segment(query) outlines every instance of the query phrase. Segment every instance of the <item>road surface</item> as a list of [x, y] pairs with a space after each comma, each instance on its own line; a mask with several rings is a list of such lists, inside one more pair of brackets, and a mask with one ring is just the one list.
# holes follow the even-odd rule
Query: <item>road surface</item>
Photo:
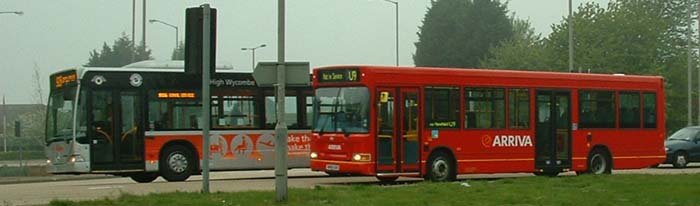
[[[125, 193], [134, 194], [143, 194], [182, 191], [196, 192], [202, 189], [201, 176], [194, 176], [185, 182], [167, 182], [161, 178], [152, 183], [142, 184], [136, 183], [127, 178], [71, 179], [73, 180], [9, 184], [0, 185], [0, 200], [2, 205], [37, 205], [48, 204], [51, 200], [60, 199], [77, 200], [100, 199], [107, 197], [113, 198]], [[274, 170], [260, 171], [211, 172], [211, 192], [222, 191], [274, 190]], [[329, 177], [319, 172], [313, 172], [308, 169], [294, 169], [289, 171], [288, 187], [299, 188], [312, 188], [318, 185], [324, 186], [335, 185], [340, 185], [348, 183], [357, 184], [379, 184], [375, 177]], [[612, 172], [616, 174], [671, 174], [700, 173], [700, 164], [692, 164], [686, 169], [674, 169], [664, 165], [660, 168], [655, 168], [635, 170], [621, 170]], [[531, 174], [519, 173], [512, 174], [480, 175], [461, 175], [457, 178], [461, 180], [469, 179], [496, 178], [531, 176]], [[421, 181], [416, 178], [400, 178], [399, 182]], [[572, 171], [561, 175], [575, 175]]]

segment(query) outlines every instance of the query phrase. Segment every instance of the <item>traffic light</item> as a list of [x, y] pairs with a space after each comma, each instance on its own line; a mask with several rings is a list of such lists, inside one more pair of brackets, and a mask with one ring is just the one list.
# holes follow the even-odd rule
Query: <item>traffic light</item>
[[[185, 43], [185, 73], [190, 74], [201, 75], [202, 73], [203, 38], [203, 23], [204, 19], [203, 12], [204, 9], [200, 7], [186, 8]], [[216, 9], [211, 8], [211, 20], [210, 25], [211, 31], [210, 40], [211, 44], [210, 49], [210, 69], [212, 75], [215, 72], [216, 58], [216, 18], [217, 14]]]

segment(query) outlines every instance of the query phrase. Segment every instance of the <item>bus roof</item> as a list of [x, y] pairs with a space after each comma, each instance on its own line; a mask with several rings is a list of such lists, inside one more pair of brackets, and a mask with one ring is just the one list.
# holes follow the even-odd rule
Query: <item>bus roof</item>
[[610, 85], [600, 84], [604, 82], [631, 83], [639, 83], [650, 86], [652, 85], [663, 87], [663, 77], [659, 76], [626, 75], [618, 74], [567, 73], [563, 72], [531, 71], [504, 70], [490, 69], [447, 68], [415, 67], [373, 66], [369, 65], [342, 65], [338, 66], [330, 66], [317, 68], [313, 71], [322, 70], [347, 69], [352, 68], [359, 68], [365, 79], [365, 75], [374, 81], [388, 83], [404, 84], [407, 83], [424, 83], [450, 85], [465, 81], [459, 79], [470, 78], [478, 78], [479, 83], [498, 85], [525, 84], [541, 85], [557, 87], [570, 87], [572, 82], [581, 83], [577, 86], [593, 88], [597, 87], [604, 88]]
[[[73, 68], [65, 69], [52, 73], [57, 74], [74, 71], [81, 77], [87, 72], [91, 71], [110, 72], [184, 72], [184, 61], [178, 60], [167, 61], [151, 60], [145, 60], [126, 65], [122, 67], [87, 67], [81, 66]], [[217, 64], [216, 67], [217, 73], [252, 73], [250, 72], [243, 72], [233, 71], [233, 66], [224, 64]]]

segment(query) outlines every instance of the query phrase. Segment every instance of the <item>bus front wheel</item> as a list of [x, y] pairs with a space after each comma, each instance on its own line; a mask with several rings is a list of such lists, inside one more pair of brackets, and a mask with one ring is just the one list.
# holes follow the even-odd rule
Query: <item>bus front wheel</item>
[[429, 163], [427, 169], [427, 174], [426, 179], [433, 181], [438, 182], [452, 181], [456, 179], [455, 169], [456, 169], [454, 164], [452, 160], [449, 155], [444, 152], [438, 152], [430, 156]]
[[161, 172], [161, 176], [168, 181], [172, 182], [177, 181], [183, 181], [189, 178], [194, 170], [196, 161], [193, 156], [193, 152], [187, 148], [181, 145], [173, 145], [164, 149], [161, 156], [159, 169]]
[[130, 175], [130, 178], [136, 182], [141, 183], [149, 183], [154, 181], [159, 176], [158, 173], [136, 173], [138, 174], [134, 174]]

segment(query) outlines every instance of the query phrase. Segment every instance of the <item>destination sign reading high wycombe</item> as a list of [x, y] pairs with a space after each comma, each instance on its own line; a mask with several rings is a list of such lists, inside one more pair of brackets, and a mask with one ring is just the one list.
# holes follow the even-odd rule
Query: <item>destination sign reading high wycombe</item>
[[319, 76], [317, 77], [319, 82], [359, 82], [360, 80], [360, 73], [359, 68], [349, 68], [345, 69], [322, 70], [321, 69], [318, 73]]

